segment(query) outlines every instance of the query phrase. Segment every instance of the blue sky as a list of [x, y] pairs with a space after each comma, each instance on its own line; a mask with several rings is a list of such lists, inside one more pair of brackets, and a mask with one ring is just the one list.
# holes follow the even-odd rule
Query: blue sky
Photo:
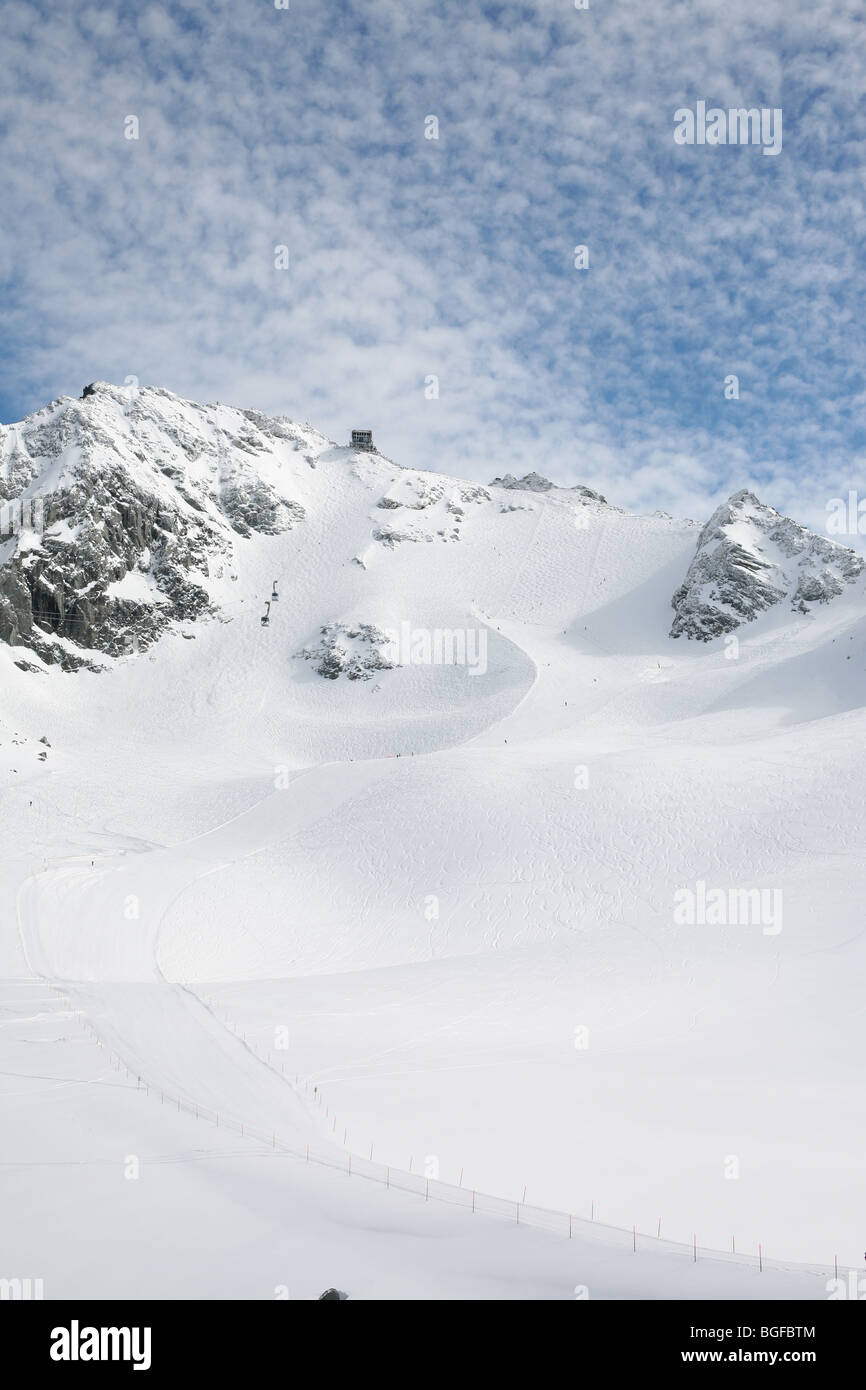
[[[8, 423], [91, 380], [136, 378], [202, 401], [220, 400], [308, 420], [341, 441], [352, 426], [372, 426], [379, 448], [400, 462], [479, 478], [534, 469], [562, 483], [584, 482], [624, 506], [705, 517], [718, 499], [743, 484], [801, 520], [820, 525], [828, 499], [859, 485], [866, 453], [864, 307], [866, 10], [855, 0], [591, 0], [587, 11], [566, 0], [489, 4], [468, 0], [298, 0], [278, 11], [271, 0], [68, 7], [8, 0], [2, 7], [4, 83], [0, 95], [3, 204], [0, 214], [0, 419]], [[781, 107], [784, 148], [774, 159], [755, 146], [680, 146], [673, 141], [674, 111], [703, 99], [712, 107]], [[739, 400], [724, 399], [727, 375], [739, 376]], [[574, 247], [589, 246], [589, 268], [574, 268]], [[289, 270], [275, 269], [275, 246], [289, 247]], [[139, 118], [139, 139], [123, 136], [128, 115]], [[428, 115], [438, 119], [439, 139], [424, 139]], [[439, 398], [426, 398], [425, 378], [437, 376]]]

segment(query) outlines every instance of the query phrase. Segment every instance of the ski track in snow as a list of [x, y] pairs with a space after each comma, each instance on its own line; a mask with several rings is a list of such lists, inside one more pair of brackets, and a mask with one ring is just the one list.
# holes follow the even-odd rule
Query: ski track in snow
[[[282, 444], [261, 466], [307, 513], [290, 534], [244, 540], [209, 589], [224, 619], [197, 625], [193, 643], [169, 633], [151, 652], [118, 661], [110, 675], [19, 675], [0, 649], [6, 726], [51, 734], [50, 762], [31, 771], [23, 741], [8, 750], [8, 910], [0, 933], [2, 1104], [9, 1107], [9, 1246], [23, 1269], [40, 1259], [57, 1289], [97, 1296], [268, 1296], [282, 1282], [305, 1298], [336, 1282], [362, 1297], [568, 1297], [585, 1282], [594, 1297], [822, 1297], [831, 1255], [859, 1261], [864, 1239], [856, 1226], [865, 1138], [860, 1092], [863, 845], [862, 594], [846, 595], [804, 617], [773, 610], [740, 631], [740, 657], [668, 638], [671, 595], [695, 551], [695, 527], [589, 504], [579, 515], [570, 494], [498, 493], [462, 509], [458, 540], [445, 538], [444, 498], [418, 506], [419, 480], [383, 460], [324, 448], [314, 469]], [[591, 1202], [611, 1226], [578, 1221], [572, 1243], [522, 1226], [518, 1232], [286, 1157], [153, 1101], [157, 1091], [344, 1159], [320, 1112], [338, 1113], [356, 1155], [374, 1149], [396, 1171], [433, 1154], [449, 1182], [463, 1172], [476, 1188], [587, 1217]], [[326, 622], [397, 624], [406, 615], [423, 627], [485, 626], [489, 664], [486, 675], [413, 666], [358, 683], [322, 681], [296, 654]], [[677, 926], [672, 894], [696, 883], [785, 888], [785, 931]], [[753, 1254], [759, 1241], [810, 1269], [708, 1259], [734, 1235]], [[383, 513], [413, 539], [377, 543], [378, 498], [404, 490], [406, 506]], [[658, 1217], [683, 1244], [631, 1252], [629, 1227], [655, 1232]], [[107, 1178], [130, 1153], [160, 1172], [140, 1185]], [[289, 1026], [289, 1078], [267, 1059], [275, 1026]], [[258, 620], [274, 575], [282, 581], [268, 630]], [[58, 1167], [77, 1185], [54, 1193], [38, 1177]], [[290, 1082], [295, 1073], [320, 1088], [318, 1107]], [[117, 1057], [153, 1094], [118, 1080]], [[743, 1161], [738, 1183], [722, 1177], [730, 1154]], [[686, 1243], [697, 1226], [703, 1257], [693, 1266]], [[45, 1009], [45, 982], [67, 1001]], [[582, 1026], [592, 1040], [583, 1054], [573, 1040]], [[503, 495], [528, 509], [501, 515]], [[39, 1210], [38, 1230], [18, 1213]]]

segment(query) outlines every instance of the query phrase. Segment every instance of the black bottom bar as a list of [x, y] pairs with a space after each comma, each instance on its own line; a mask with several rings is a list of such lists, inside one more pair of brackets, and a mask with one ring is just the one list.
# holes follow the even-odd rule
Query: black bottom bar
[[[500, 1364], [513, 1377], [516, 1359], [534, 1361], [540, 1371], [557, 1346], [574, 1371], [600, 1363], [612, 1377], [620, 1371], [666, 1374], [674, 1368], [699, 1376], [706, 1368], [764, 1367], [767, 1371], [803, 1367], [823, 1377], [859, 1363], [866, 1328], [866, 1302], [860, 1300], [847, 1307], [836, 1302], [644, 1302], [502, 1303], [441, 1303], [362, 1304], [335, 1314], [314, 1314], [299, 1302], [0, 1302], [0, 1334], [5, 1356], [15, 1356], [16, 1370], [57, 1376], [110, 1374], [149, 1377], [157, 1383], [185, 1371], [216, 1377], [223, 1386], [235, 1375], [250, 1383], [268, 1367], [293, 1380], [309, 1372], [309, 1353], [322, 1354], [340, 1378], [372, 1370], [391, 1381], [399, 1365], [406, 1385], [429, 1379], [438, 1366], [451, 1381], [460, 1367], [461, 1381], [476, 1360], [486, 1379]], [[404, 1343], [406, 1322], [412, 1325], [413, 1339], [408, 1349]], [[333, 1296], [324, 1301], [350, 1301]]]

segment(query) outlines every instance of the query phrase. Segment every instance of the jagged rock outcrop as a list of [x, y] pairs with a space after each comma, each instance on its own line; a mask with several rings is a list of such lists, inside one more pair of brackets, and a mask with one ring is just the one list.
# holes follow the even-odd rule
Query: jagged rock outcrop
[[350, 624], [335, 622], [321, 627], [321, 641], [303, 648], [297, 655], [315, 663], [318, 674], [331, 681], [345, 675], [350, 680], [369, 680], [379, 671], [393, 669], [395, 663], [390, 654], [394, 640], [377, 626], [367, 623]]
[[[345, 453], [308, 425], [219, 405], [199, 406], [158, 388], [116, 387], [97, 381], [87, 386], [81, 399], [61, 398], [14, 426], [0, 427], [0, 641], [13, 645], [20, 670], [45, 671], [46, 665], [103, 670], [114, 659], [145, 649], [170, 628], [215, 616], [230, 623], [267, 601], [268, 589], [252, 594], [237, 582], [245, 554], [275, 554], [273, 574], [296, 554], [332, 561], [329, 535], [319, 533], [319, 507], [336, 516], [346, 487], [369, 515], [341, 533], [345, 563], [360, 568], [429, 566], [424, 547], [468, 541], [502, 554], [492, 519], [509, 512], [545, 512], [585, 530], [600, 511], [615, 512], [600, 494], [582, 486], [561, 489], [535, 472], [497, 478], [487, 487], [443, 474], [400, 468], [376, 454], [352, 454], [347, 478]], [[865, 562], [851, 550], [813, 534], [742, 490], [719, 508], [701, 532], [695, 557], [674, 597], [672, 634], [709, 642], [783, 601], [799, 611], [830, 601], [861, 576]], [[303, 653], [326, 678], [365, 679], [390, 664], [386, 645], [371, 623], [323, 627], [320, 642]], [[309, 545], [270, 548], [268, 540], [307, 522], [302, 497], [310, 509]], [[520, 522], [493, 522], [515, 531]], [[292, 638], [293, 649], [307, 628]]]
[[452, 542], [460, 540], [462, 524], [470, 506], [480, 506], [493, 500], [487, 488], [481, 485], [457, 480], [443, 475], [427, 474], [413, 470], [404, 470], [400, 477], [393, 482], [393, 491], [381, 496], [376, 505], [379, 510], [402, 513], [392, 519], [382, 519], [372, 532], [373, 540], [390, 549], [405, 542], [410, 543]]
[[[556, 485], [546, 478], [533, 471], [519, 479], [510, 473], [492, 480], [489, 486], [496, 486], [511, 490], [518, 490], [536, 492], [546, 492], [552, 490]], [[605, 503], [607, 499], [599, 493], [582, 485], [576, 485], [562, 490], [580, 494], [585, 499]]]
[[278, 534], [303, 519], [303, 509], [262, 475], [261, 460], [271, 454], [275, 438], [291, 440], [296, 449], [308, 442], [306, 433], [288, 422], [219, 407], [199, 407], [158, 389], [130, 390], [95, 381], [86, 387], [81, 401], [62, 398], [13, 428], [0, 430], [0, 501], [7, 503], [0, 552], [0, 641], [29, 647], [44, 660], [72, 670], [82, 665], [100, 668], [86, 653], [114, 656], [150, 645], [171, 622], [194, 620], [211, 609], [206, 580], [214, 567], [230, 563], [234, 535]]
[[675, 614], [670, 636], [707, 641], [738, 628], [772, 606], [787, 601], [794, 610], [807, 613], [809, 605], [829, 602], [864, 572], [864, 561], [849, 549], [817, 535], [763, 503], [749, 490], [740, 490], [718, 508], [699, 534], [697, 549], [684, 580], [671, 599]]
[[539, 492], [549, 491], [554, 485], [551, 481], [535, 472], [530, 472], [520, 479], [509, 473], [501, 477], [495, 477], [489, 486], [496, 486], [508, 489], [515, 489]]

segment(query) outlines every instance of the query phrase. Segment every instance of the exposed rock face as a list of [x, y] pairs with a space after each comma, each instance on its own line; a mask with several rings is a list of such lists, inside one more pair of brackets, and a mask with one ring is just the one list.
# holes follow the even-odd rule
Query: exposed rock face
[[336, 622], [321, 627], [321, 641], [315, 645], [305, 647], [298, 655], [309, 661], [315, 661], [318, 674], [331, 681], [345, 675], [350, 680], [370, 680], [378, 671], [392, 669], [395, 664], [389, 654], [393, 642], [387, 634], [373, 624], [361, 623], [354, 625]]
[[[23, 650], [14, 654], [21, 671], [40, 672], [48, 665], [103, 670], [117, 657], [149, 647], [166, 629], [219, 614], [227, 622], [243, 610], [230, 593], [251, 535], [275, 537], [306, 521], [294, 491], [312, 506], [328, 478], [309, 476], [318, 461], [328, 470], [335, 462], [330, 442], [310, 426], [219, 405], [199, 406], [159, 389], [120, 388], [93, 381], [79, 400], [63, 397], [14, 426], [0, 427], [0, 640]], [[864, 573], [864, 561], [849, 549], [814, 535], [743, 490], [719, 508], [701, 532], [696, 553], [674, 600], [673, 635], [704, 641], [731, 631], [779, 602], [803, 612], [840, 594]], [[486, 537], [486, 515], [574, 505], [574, 525], [583, 526], [606, 501], [583, 486], [562, 490], [535, 472], [495, 479], [489, 488], [436, 473], [398, 468], [370, 453], [351, 455], [352, 477], [372, 492], [364, 550], [353, 561], [361, 570], [398, 549], [424, 565], [423, 546]], [[365, 679], [394, 663], [385, 637], [369, 623], [350, 625], [333, 622], [304, 654], [325, 678]]]
[[508, 474], [493, 479], [490, 486], [497, 486], [509, 489], [516, 489], [540, 492], [549, 491], [554, 485], [551, 481], [534, 472], [530, 472], [518, 480], [514, 475]]
[[454, 542], [460, 539], [462, 525], [469, 507], [491, 502], [492, 498], [488, 489], [480, 485], [411, 470], [405, 470], [393, 484], [393, 490], [380, 498], [376, 505], [381, 510], [402, 513], [399, 517], [381, 521], [372, 532], [373, 540], [390, 549], [404, 542], [413, 543], [441, 541]]
[[759, 501], [753, 493], [743, 489], [719, 507], [699, 535], [697, 550], [685, 578], [671, 600], [676, 614], [670, 634], [707, 641], [736, 629], [775, 604], [788, 601], [793, 610], [807, 613], [809, 604], [829, 602], [864, 572], [864, 561], [851, 550], [812, 533]]
[[0, 640], [30, 648], [44, 660], [71, 669], [85, 664], [100, 669], [86, 654], [114, 656], [151, 644], [171, 622], [196, 619], [211, 608], [206, 581], [214, 566], [230, 561], [234, 535], [279, 534], [303, 518], [303, 508], [279, 493], [260, 466], [272, 453], [275, 440], [290, 439], [296, 449], [307, 443], [305, 432], [287, 422], [220, 407], [199, 407], [158, 389], [131, 391], [97, 382], [87, 387], [81, 400], [61, 399], [11, 429], [0, 429], [0, 501], [12, 501], [0, 545]]
[[[535, 492], [546, 492], [557, 486], [536, 472], [531, 472], [518, 479], [513, 475], [509, 474], [493, 479], [490, 485], [512, 490], [519, 490]], [[599, 493], [582, 485], [576, 485], [563, 491], [575, 492], [585, 499], [605, 503], [606, 499]]]

